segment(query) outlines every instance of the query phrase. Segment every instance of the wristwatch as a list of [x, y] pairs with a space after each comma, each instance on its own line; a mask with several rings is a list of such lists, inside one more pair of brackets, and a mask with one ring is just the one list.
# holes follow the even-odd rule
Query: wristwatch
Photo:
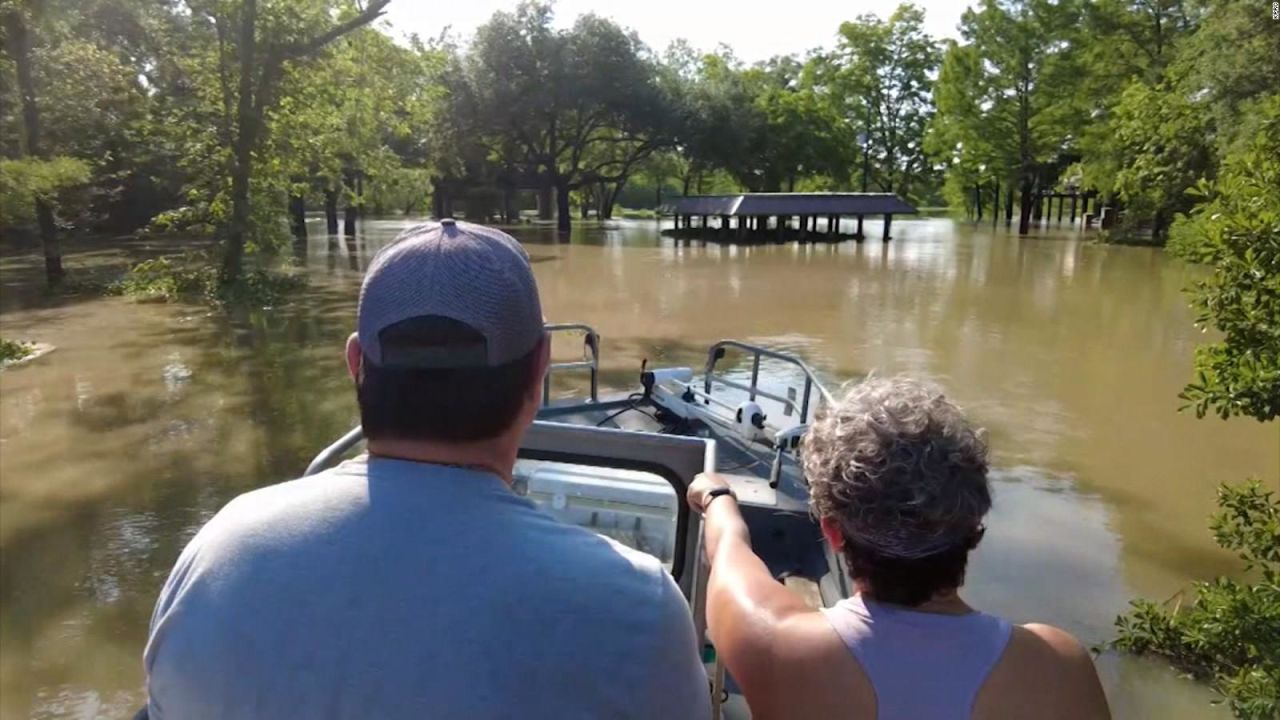
[[705, 500], [703, 504], [703, 511], [705, 512], [715, 498], [727, 495], [732, 497], [736, 500], [736, 495], [731, 487], [725, 486], [721, 486], [713, 489], [707, 492]]

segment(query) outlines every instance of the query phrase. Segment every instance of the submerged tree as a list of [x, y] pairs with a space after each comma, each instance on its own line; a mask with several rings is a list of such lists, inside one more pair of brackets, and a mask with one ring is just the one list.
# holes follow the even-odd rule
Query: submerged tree
[[875, 180], [881, 191], [894, 192], [910, 197], [920, 179], [929, 174], [930, 169], [924, 146], [925, 131], [934, 113], [931, 78], [938, 70], [941, 55], [937, 45], [924, 31], [924, 12], [914, 5], [904, 3], [885, 21], [869, 14], [841, 25], [837, 48], [827, 61], [833, 66], [829, 86], [831, 96], [849, 129], [848, 136], [864, 133], [862, 149], [870, 155], [867, 164], [875, 169]]
[[[32, 175], [39, 171], [41, 162], [46, 160], [42, 147], [40, 108], [34, 77], [32, 43], [29, 12], [14, 0], [7, 0], [0, 10], [3, 15], [6, 49], [14, 64], [21, 105], [23, 136], [19, 158], [32, 157], [36, 164], [30, 165]], [[46, 279], [50, 285], [57, 285], [64, 276], [61, 253], [54, 218], [53, 204], [47, 192], [30, 192], [43, 249]], [[16, 188], [6, 188], [6, 195]]]
[[551, 6], [527, 1], [512, 12], [499, 12], [478, 29], [471, 48], [462, 61], [465, 85], [453, 93], [461, 103], [457, 115], [471, 121], [468, 130], [481, 136], [491, 155], [526, 178], [535, 178], [545, 192], [555, 191], [558, 228], [563, 232], [570, 230], [570, 193], [587, 185], [623, 182], [639, 161], [663, 144], [662, 125], [669, 111], [657, 81], [656, 66], [637, 37], [608, 20], [592, 15], [581, 16], [568, 31], [553, 28]]
[[1081, 119], [1071, 88], [1077, 72], [1070, 39], [1077, 15], [1074, 2], [1053, 3], [1048, 0], [1019, 0], [1007, 3], [986, 0], [963, 14], [960, 28], [964, 43], [948, 47], [935, 92], [939, 119], [937, 145], [941, 145], [943, 160], [953, 161], [956, 155], [972, 166], [987, 165], [1017, 184], [1021, 200], [1019, 234], [1026, 234], [1030, 228], [1033, 194], [1037, 189], [1042, 165], [1069, 150]]
[[[372, 0], [362, 8], [336, 8], [328, 1], [292, 0], [266, 3], [260, 8], [257, 0], [240, 0], [236, 2], [215, 2], [201, 8], [216, 30], [219, 42], [218, 70], [224, 105], [230, 106], [234, 98], [234, 120], [231, 124], [230, 213], [226, 228], [220, 277], [223, 285], [235, 284], [242, 271], [243, 257], [250, 230], [250, 185], [254, 172], [254, 157], [262, 142], [268, 112], [277, 105], [280, 81], [287, 64], [311, 57], [333, 41], [371, 22], [381, 15], [390, 0]], [[334, 13], [344, 9], [341, 20], [333, 20]]]

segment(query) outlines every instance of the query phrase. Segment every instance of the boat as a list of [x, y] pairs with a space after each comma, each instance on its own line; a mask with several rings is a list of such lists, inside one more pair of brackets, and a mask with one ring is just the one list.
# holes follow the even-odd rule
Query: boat
[[[735, 489], [755, 550], [775, 576], [815, 607], [827, 607], [853, 594], [843, 558], [823, 542], [819, 525], [809, 514], [807, 489], [798, 462], [798, 445], [819, 406], [833, 399], [809, 364], [792, 354], [737, 340], [722, 340], [711, 345], [700, 378], [691, 367], [641, 368], [634, 391], [606, 397], [599, 396], [600, 334], [585, 324], [549, 324], [548, 333], [579, 335], [584, 349], [582, 361], [551, 363], [544, 381], [543, 405], [522, 443], [513, 477], [513, 489], [562, 521], [584, 527], [657, 557], [670, 572], [687, 600], [706, 667], [714, 719], [746, 720], [750, 710], [706, 635], [706, 592], [709, 570], [702, 548], [701, 519], [685, 503], [686, 489], [699, 473], [715, 470]], [[317, 474], [359, 451], [364, 438], [358, 426], [316, 455], [303, 476]], [[585, 371], [590, 379], [586, 396], [552, 400], [550, 391], [553, 374]], [[783, 378], [781, 388], [761, 383], [762, 368], [768, 363], [770, 378]], [[134, 719], [146, 719], [145, 706]]]
[[[715, 718], [748, 719], [749, 709], [706, 636], [705, 600], [709, 569], [703, 555], [700, 517], [688, 509], [684, 491], [699, 473], [715, 470], [734, 487], [756, 551], [775, 576], [816, 607], [828, 607], [853, 593], [842, 557], [823, 542], [818, 523], [809, 514], [807, 488], [796, 456], [799, 443], [819, 407], [833, 398], [809, 364], [792, 354], [737, 340], [722, 340], [710, 345], [700, 377], [689, 367], [650, 369], [642, 365], [634, 391], [603, 397], [599, 395], [600, 334], [585, 324], [549, 324], [547, 332], [581, 337], [583, 360], [552, 363], [544, 380], [543, 406], [523, 442], [513, 477], [513, 489], [562, 521], [584, 527], [656, 556], [671, 572], [689, 604], [697, 636], [702, 640]], [[307, 469], [307, 476], [325, 470], [358, 450], [363, 439], [358, 426], [318, 454]], [[569, 372], [589, 374], [586, 396], [551, 400], [552, 375]], [[761, 383], [763, 366], [767, 365], [769, 378], [781, 379], [781, 388]]]

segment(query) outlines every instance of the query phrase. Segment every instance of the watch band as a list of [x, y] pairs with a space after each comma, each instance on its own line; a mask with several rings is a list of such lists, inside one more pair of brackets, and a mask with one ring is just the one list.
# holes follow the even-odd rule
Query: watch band
[[715, 498], [727, 495], [733, 497], [736, 501], [736, 495], [731, 487], [722, 486], [712, 489], [706, 494], [706, 498], [703, 505], [703, 512], [707, 509]]

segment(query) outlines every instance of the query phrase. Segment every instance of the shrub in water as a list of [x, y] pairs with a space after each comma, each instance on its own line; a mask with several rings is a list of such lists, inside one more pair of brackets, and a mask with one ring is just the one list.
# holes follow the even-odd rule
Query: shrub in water
[[1119, 633], [1115, 646], [1136, 653], [1154, 653], [1168, 658], [1177, 668], [1200, 679], [1206, 679], [1225, 696], [1235, 716], [1249, 720], [1272, 720], [1280, 716], [1280, 502], [1255, 479], [1238, 486], [1222, 486], [1218, 493], [1219, 510], [1210, 524], [1217, 544], [1238, 554], [1251, 581], [1239, 581], [1223, 577], [1194, 585], [1191, 602], [1171, 601], [1159, 604], [1146, 600], [1132, 601], [1132, 611], [1116, 620]]

